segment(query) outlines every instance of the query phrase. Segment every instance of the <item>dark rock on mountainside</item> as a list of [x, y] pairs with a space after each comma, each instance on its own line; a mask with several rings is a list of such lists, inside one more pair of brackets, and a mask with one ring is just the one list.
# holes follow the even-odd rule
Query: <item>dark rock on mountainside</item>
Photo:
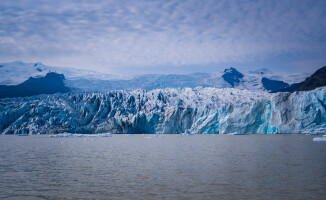
[[240, 83], [240, 79], [244, 77], [243, 74], [238, 71], [234, 68], [230, 67], [232, 68], [226, 69], [224, 70], [224, 74], [222, 75], [223, 79], [227, 82], [233, 87], [237, 84]]
[[262, 83], [264, 88], [269, 91], [273, 93], [278, 92], [281, 90], [285, 90], [286, 89], [290, 86], [289, 84], [282, 81], [274, 80], [269, 79], [264, 77], [263, 79], [262, 77]]
[[300, 83], [296, 83], [289, 85], [289, 84], [282, 81], [271, 80], [267, 78], [262, 78], [262, 83], [265, 89], [271, 92], [271, 93], [282, 92], [306, 91], [308, 91], [316, 89], [316, 88], [326, 86], [326, 66], [324, 66], [324, 67], [318, 70], [304, 81]]
[[63, 93], [68, 92], [71, 90], [69, 88], [65, 86], [63, 80], [64, 82], [65, 78], [63, 74], [58, 74], [53, 72], [49, 72], [45, 77], [32, 78], [32, 77], [20, 84], [16, 85], [8, 86], [4, 85], [0, 85], [0, 98], [13, 97], [20, 97], [31, 96], [41, 94], [52, 94], [60, 92]]
[[299, 84], [295, 91], [307, 91], [317, 89], [315, 88], [326, 86], [326, 66], [323, 67], [315, 72], [312, 76], [309, 77], [304, 81]]
[[262, 80], [263, 87], [271, 93], [282, 92], [293, 92], [298, 87], [299, 83], [289, 84], [285, 82], [276, 80], [272, 80], [264, 77]]

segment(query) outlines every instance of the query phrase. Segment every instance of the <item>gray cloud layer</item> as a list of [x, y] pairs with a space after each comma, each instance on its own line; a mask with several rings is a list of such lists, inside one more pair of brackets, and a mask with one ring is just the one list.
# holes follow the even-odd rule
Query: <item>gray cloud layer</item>
[[210, 0], [164, 1], [151, 1], [147, 0], [129, 1], [124, 0], [114, 1], [104, 1], [94, 0], [90, 1], [64, 0], [51, 1], [41, 0], [21, 0], [17, 1], [3, 0], [0, 4], [0, 60], [5, 61], [15, 60], [34, 61], [41, 61], [47, 64], [86, 68], [123, 73], [128, 69], [135, 68], [145, 71], [168, 66], [166, 69], [185, 66], [209, 66], [224, 63], [253, 63], [257, 60], [276, 58], [275, 65], [280, 64], [283, 60], [282, 56], [294, 63], [298, 55], [306, 55], [301, 58], [302, 63], [309, 64], [309, 61], [326, 62], [326, 13], [326, 1], [299, 1], [286, 0], [278, 1], [253, 0], [249, 1], [214, 1]]

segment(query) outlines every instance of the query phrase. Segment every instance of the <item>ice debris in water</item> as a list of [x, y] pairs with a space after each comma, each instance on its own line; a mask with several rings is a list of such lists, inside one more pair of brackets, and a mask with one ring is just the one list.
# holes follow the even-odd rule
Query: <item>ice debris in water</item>
[[187, 132], [185, 133], [181, 133], [181, 136], [187, 136], [194, 135], [194, 134]]
[[66, 133], [61, 133], [63, 134], [50, 135], [51, 138], [61, 138], [76, 137], [111, 137], [113, 136], [109, 133], [95, 134], [82, 134]]
[[325, 141], [326, 143], [326, 135], [322, 136], [324, 137], [319, 137], [313, 138], [313, 141], [318, 141], [316, 142], [321, 141]]
[[247, 135], [245, 133], [241, 133], [236, 132], [232, 133], [228, 133], [227, 135]]

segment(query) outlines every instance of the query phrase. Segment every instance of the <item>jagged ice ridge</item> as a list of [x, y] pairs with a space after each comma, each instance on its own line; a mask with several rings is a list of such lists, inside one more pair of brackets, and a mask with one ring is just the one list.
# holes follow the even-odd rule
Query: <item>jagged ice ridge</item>
[[217, 133], [223, 134], [236, 132], [255, 133], [299, 133], [326, 132], [326, 87], [307, 92], [283, 93], [272, 94], [264, 92], [257, 93], [249, 90], [207, 88], [198, 87], [193, 89], [189, 88], [178, 89], [135, 90], [130, 92], [122, 91], [111, 91], [107, 93], [88, 93], [84, 92], [48, 95], [43, 95], [21, 98], [9, 98], [0, 100], [0, 134], [17, 134], [24, 133], [35, 134], [68, 132], [73, 133], [127, 133], [131, 134], [144, 133]]

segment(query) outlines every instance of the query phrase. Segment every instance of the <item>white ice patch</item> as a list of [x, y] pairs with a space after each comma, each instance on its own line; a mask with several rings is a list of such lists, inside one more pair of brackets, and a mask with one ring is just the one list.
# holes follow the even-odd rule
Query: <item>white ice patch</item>
[[322, 141], [326, 142], [326, 138], [324, 134], [324, 137], [319, 137], [313, 138], [313, 141], [317, 142]]
[[113, 136], [109, 133], [97, 134], [81, 134], [67, 133], [63, 133], [61, 134], [51, 135], [48, 137], [55, 138], [61, 138], [76, 137], [111, 137]]
[[228, 133], [227, 135], [247, 135], [245, 133], [241, 133], [236, 132], [232, 133]]

